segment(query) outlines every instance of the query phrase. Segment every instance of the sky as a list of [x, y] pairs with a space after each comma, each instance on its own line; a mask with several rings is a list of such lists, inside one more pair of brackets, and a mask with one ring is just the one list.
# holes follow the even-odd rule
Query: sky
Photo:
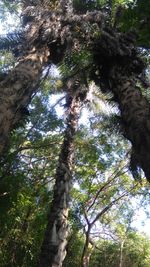
[[147, 220], [146, 215], [143, 209], [138, 210], [140, 211], [136, 211], [136, 212], [133, 223], [132, 222], [132, 227], [135, 227], [140, 233], [144, 233], [150, 237], [150, 219], [148, 219]]

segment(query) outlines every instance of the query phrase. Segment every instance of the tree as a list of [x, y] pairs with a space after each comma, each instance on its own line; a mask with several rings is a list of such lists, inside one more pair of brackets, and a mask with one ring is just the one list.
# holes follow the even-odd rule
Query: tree
[[[28, 25], [20, 41], [21, 47], [17, 48], [18, 53], [23, 52], [22, 58], [20, 56], [19, 62], [16, 66], [1, 83], [1, 90], [2, 98], [7, 98], [7, 102], [1, 108], [1, 112], [3, 119], [1, 119], [1, 152], [8, 142], [9, 133], [12, 129], [22, 117], [22, 110], [29, 102], [38, 85], [43, 66], [51, 61], [54, 63], [59, 63], [67, 50], [71, 51], [75, 50], [79, 51], [84, 47], [90, 48], [93, 44], [94, 57], [93, 60], [98, 67], [92, 71], [91, 79], [97, 80], [94, 73], [98, 70], [100, 74], [100, 78], [98, 82], [103, 89], [112, 91], [115, 96], [115, 99], [118, 103], [122, 118], [122, 122], [124, 126], [124, 135], [131, 141], [133, 148], [131, 163], [134, 173], [139, 165], [144, 171], [148, 180], [149, 178], [149, 147], [148, 140], [149, 122], [147, 118], [149, 117], [149, 103], [142, 95], [136, 84], [140, 79], [145, 67], [135, 48], [135, 34], [131, 33], [122, 34], [115, 28], [105, 28], [105, 25], [109, 20], [106, 12], [106, 19], [102, 12], [98, 11], [92, 12], [88, 14], [76, 15], [71, 2], [65, 3], [65, 1], [56, 1], [52, 2], [46, 1], [41, 6], [41, 3], [31, 3], [28, 1], [22, 4], [23, 9], [22, 14], [24, 27]], [[50, 8], [54, 13], [53, 20], [50, 19]], [[93, 27], [92, 25], [96, 25], [94, 32], [91, 32]], [[145, 136], [145, 141], [143, 144], [143, 133]], [[127, 99], [130, 94], [130, 103]], [[144, 128], [144, 133], [139, 130]], [[46, 16], [45, 9], [48, 12]], [[5, 96], [2, 95], [5, 90]], [[60, 23], [56, 23], [59, 19]], [[11, 83], [11, 90], [9, 88]], [[91, 24], [90, 28], [87, 27]], [[57, 13], [54, 12], [57, 9]], [[14, 81], [12, 77], [15, 77]]]
[[[147, 267], [149, 263], [148, 264], [149, 258], [149, 240], [146, 236], [142, 236], [134, 231], [132, 230], [131, 230], [126, 237], [126, 240], [124, 244], [124, 248], [123, 267], [128, 266], [136, 266]], [[104, 241], [102, 241], [97, 244], [99, 246], [100, 250], [96, 252], [92, 259], [91, 265], [90, 267], [96, 266], [100, 266], [100, 267], [104, 266], [107, 267], [111, 265], [113, 267], [118, 267], [119, 265], [119, 245], [117, 241], [110, 240]]]
[[[2, 81], [0, 86], [1, 90], [1, 98], [7, 100], [1, 108], [1, 145], [0, 150], [2, 154], [6, 145], [7, 145], [10, 132], [16, 125], [23, 116], [23, 110], [29, 103], [33, 94], [37, 90], [42, 72], [43, 67], [48, 64], [55, 63], [55, 64], [60, 62], [68, 46], [73, 46], [77, 45], [72, 35], [70, 27], [74, 24], [73, 28], [85, 21], [84, 31], [86, 30], [86, 26], [88, 22], [94, 23], [95, 22], [101, 23], [103, 15], [99, 12], [96, 17], [94, 12], [90, 14], [80, 16], [76, 15], [72, 16], [68, 8], [68, 4], [64, 1], [56, 2], [56, 6], [54, 9], [54, 15], [51, 21], [51, 4], [46, 0], [44, 4], [40, 2], [32, 5], [32, 1], [28, 1], [22, 5], [23, 9], [22, 13], [23, 19], [23, 26], [28, 28], [23, 34], [18, 41], [19, 45], [15, 51], [15, 55], [19, 55], [18, 63], [14, 69], [9, 72], [6, 78]], [[76, 28], [75, 35], [79, 32]], [[20, 52], [23, 55], [20, 57]], [[55, 12], [56, 8], [58, 12]], [[85, 35], [85, 41], [87, 38]], [[56, 22], [60, 21], [60, 23]], [[46, 12], [47, 9], [47, 16]]]
[[80, 92], [74, 95], [72, 95], [73, 88], [74, 84], [70, 79], [68, 82], [68, 92], [66, 101], [67, 109], [67, 126], [64, 135], [64, 139], [59, 157], [58, 164], [56, 171], [56, 180], [54, 188], [54, 194], [48, 218], [48, 224], [46, 229], [45, 236], [42, 247], [38, 265], [43, 267], [50, 266], [62, 266], [62, 263], [66, 255], [66, 246], [68, 234], [68, 215], [70, 196], [71, 187], [72, 179], [72, 171], [74, 159], [74, 138], [77, 128], [78, 120], [80, 113], [82, 105], [82, 101], [86, 98], [86, 91], [84, 97], [84, 99]]
[[[145, 67], [141, 60], [138, 56], [135, 49], [134, 44], [134, 38], [135, 38], [133, 34], [128, 35], [124, 34], [121, 35], [110, 31], [106, 34], [102, 35], [95, 49], [95, 60], [99, 66], [98, 69], [102, 76], [100, 82], [101, 86], [111, 91], [114, 95], [114, 99], [118, 104], [120, 112], [121, 117], [121, 121], [125, 137], [131, 142], [132, 146], [131, 168], [136, 172], [139, 165], [144, 171], [148, 180], [149, 178], [149, 143], [149, 103], [147, 99], [142, 95], [140, 87], [138, 85], [138, 80], [140, 83], [140, 73], [142, 73]], [[101, 62], [105, 62], [105, 65], [101, 66]], [[130, 59], [129, 53], [132, 57]], [[105, 40], [107, 35], [107, 41]], [[109, 50], [109, 56], [108, 53], [108, 48]], [[115, 48], [118, 47], [118, 50]]]
[[[110, 1], [103, 4], [91, 1], [83, 1], [83, 8], [77, 10], [72, 1], [32, 1], [11, 1], [14, 6], [20, 3], [22, 11], [22, 25], [25, 29], [13, 35], [8, 35], [2, 42], [1, 49], [10, 48], [16, 60], [15, 65], [11, 70], [4, 69], [0, 85], [1, 109], [0, 124], [1, 128], [0, 133], [0, 153], [4, 164], [6, 157], [3, 159], [6, 149], [8, 150], [8, 142], [12, 130], [17, 128], [19, 121], [25, 117], [28, 113], [27, 106], [30, 102], [33, 95], [41, 85], [40, 82], [49, 75], [48, 71], [44, 77], [48, 65], [61, 63], [64, 59], [64, 66], [69, 65], [70, 71], [64, 79], [63, 90], [66, 95], [66, 107], [68, 108], [67, 121], [67, 126], [64, 135], [64, 141], [62, 145], [56, 172], [53, 198], [48, 218], [48, 222], [40, 256], [38, 266], [61, 266], [65, 255], [65, 250], [68, 228], [67, 223], [69, 203], [70, 186], [71, 182], [74, 148], [73, 149], [74, 137], [77, 127], [77, 123], [81, 107], [84, 102], [89, 84], [92, 80], [100, 86], [101, 90], [112, 92], [115, 100], [118, 104], [125, 136], [132, 144], [131, 170], [136, 177], [138, 170], [138, 166], [142, 168], [148, 180], [150, 179], [149, 154], [150, 147], [149, 140], [149, 101], [142, 95], [140, 86], [146, 86], [145, 75], [145, 65], [140, 57], [136, 47], [136, 37], [134, 32], [122, 33], [117, 26], [115, 8], [111, 5]], [[84, 56], [85, 65], [74, 64], [73, 60], [77, 58], [81, 62]], [[5, 1], [4, 2], [5, 7], [13, 7]], [[115, 5], [118, 5], [119, 1], [115, 1]], [[85, 10], [91, 11], [85, 14]], [[101, 9], [92, 11], [96, 8]]]
[[[123, 218], [124, 212], [122, 206], [126, 203], [125, 209], [127, 213], [128, 207], [126, 206], [131, 205], [130, 201], [136, 192], [139, 192], [139, 186], [133, 183], [132, 182], [128, 172], [126, 157], [119, 152], [120, 141], [115, 139], [117, 138], [111, 134], [111, 145], [109, 144], [109, 140], [103, 126], [103, 138], [100, 138], [101, 134], [101, 129], [95, 128], [96, 133], [92, 139], [91, 135], [86, 133], [87, 137], [81, 141], [81, 135], [79, 139], [78, 158], [76, 165], [75, 179], [77, 184], [77, 188], [74, 188], [73, 195], [74, 199], [72, 204], [75, 210], [77, 209], [82, 226], [82, 229], [84, 237], [84, 244], [81, 255], [81, 262], [80, 266], [85, 267], [90, 266], [91, 257], [97, 248], [96, 244], [98, 239], [102, 239], [106, 234], [108, 232], [108, 237], [113, 234], [106, 229], [117, 220], [119, 220], [119, 212]], [[120, 161], [118, 164], [118, 157], [116, 160], [115, 167], [113, 166], [115, 158], [112, 161], [111, 154], [113, 154], [113, 149], [118, 151], [117, 156], [120, 156]], [[100, 159], [102, 155], [107, 158], [105, 166], [105, 161]], [[102, 228], [106, 230], [102, 234]], [[101, 120], [101, 126], [103, 123], [102, 118]], [[101, 153], [101, 149], [103, 150], [103, 154]], [[121, 240], [122, 245], [124, 240]]]

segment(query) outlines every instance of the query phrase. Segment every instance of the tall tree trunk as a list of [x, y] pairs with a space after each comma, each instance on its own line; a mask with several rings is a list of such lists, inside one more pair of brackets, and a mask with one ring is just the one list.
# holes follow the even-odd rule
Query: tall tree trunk
[[70, 193], [72, 182], [72, 171], [74, 160], [74, 139], [75, 135], [82, 102], [79, 95], [72, 97], [71, 96], [67, 97], [68, 112], [67, 121], [67, 126], [64, 135], [64, 141], [60, 153], [58, 166], [56, 172], [56, 182], [55, 182], [53, 199], [48, 217], [48, 223], [44, 239], [41, 250], [41, 253], [39, 259], [38, 267], [61, 267], [64, 259], [66, 255], [66, 249], [68, 233], [68, 213], [69, 209]]
[[37, 88], [41, 74], [43, 65], [48, 61], [49, 51], [47, 47], [44, 47], [36, 51], [33, 49], [28, 55], [24, 57], [8, 75], [6, 79], [0, 83], [0, 98], [1, 102], [0, 109], [0, 152], [1, 156], [8, 144], [8, 140], [9, 136], [11, 130], [16, 127], [21, 118], [25, 116], [26, 108], [31, 99], [32, 94]]
[[135, 47], [135, 42], [136, 38], [135, 34], [131, 33], [121, 34], [110, 29], [102, 34], [100, 39], [95, 48], [94, 54], [95, 54], [94, 58], [98, 66], [99, 72], [101, 76], [99, 81], [102, 89], [109, 90], [114, 94], [114, 100], [118, 103], [122, 119], [121, 123], [123, 127], [124, 135], [131, 142], [133, 150], [131, 161], [131, 166], [134, 173], [137, 173], [138, 166], [142, 168], [148, 180], [150, 181], [150, 109], [150, 105], [147, 99], [141, 94], [141, 88], [136, 85], [142, 81], [142, 85], [146, 85], [146, 81], [143, 81], [142, 75], [144, 75], [145, 65], [139, 56], [138, 52]]
[[119, 263], [119, 267], [123, 267], [123, 251], [124, 245], [124, 241], [125, 240], [121, 241], [120, 248], [120, 254]]
[[89, 266], [90, 258], [91, 254], [89, 250], [90, 236], [90, 231], [91, 229], [89, 225], [87, 232], [86, 230], [86, 239], [85, 241], [83, 250], [81, 260], [81, 267], [87, 267]]
[[10, 72], [5, 80], [0, 83], [0, 140], [0, 154], [2, 156], [8, 144], [9, 136], [12, 129], [14, 129], [26, 111], [26, 107], [30, 102], [32, 94], [35, 92], [38, 86], [42, 70], [46, 62], [57, 64], [61, 61], [67, 48], [71, 51], [72, 47], [74, 50], [76, 46], [80, 47], [80, 36], [78, 41], [76, 35], [79, 35], [76, 31], [77, 26], [82, 28], [83, 34], [81, 34], [82, 39], [84, 35], [85, 42], [89, 43], [89, 38], [91, 33], [87, 34], [87, 28], [89, 28], [89, 23], [102, 27], [104, 20], [104, 16], [100, 11], [87, 13], [82, 15], [77, 15], [73, 13], [72, 0], [67, 1], [67, 0], [56, 1], [56, 9], [51, 10], [51, 5], [46, 1], [28, 1], [24, 1], [22, 15], [23, 27], [25, 28], [23, 41], [16, 50], [20, 53], [21, 58], [15, 68]]
[[[131, 169], [136, 176], [138, 166], [142, 168], [145, 173], [146, 178], [150, 181], [150, 163], [149, 165], [150, 159], [150, 105], [147, 99], [142, 95], [141, 90], [137, 85], [137, 80], [134, 76], [129, 75], [128, 71], [123, 70], [122, 74], [120, 69], [116, 67], [113, 71], [114, 75], [112, 79], [111, 78], [113, 92], [114, 92], [118, 103], [122, 118], [122, 124], [124, 132], [124, 136], [131, 141], [132, 147], [131, 165]], [[118, 70], [120, 74], [118, 76]]]

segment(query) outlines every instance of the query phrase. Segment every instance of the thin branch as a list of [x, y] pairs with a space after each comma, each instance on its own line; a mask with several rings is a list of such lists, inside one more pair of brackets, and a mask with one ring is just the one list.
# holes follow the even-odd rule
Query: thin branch
[[[111, 173], [111, 175], [108, 179], [108, 180], [97, 192], [95, 196], [93, 201], [89, 207], [88, 206], [87, 212], [92, 208], [96, 201], [99, 195], [107, 186], [108, 185], [113, 181], [121, 174], [122, 174], [124, 173], [119, 173], [127, 166], [125, 165], [118, 171], [117, 172], [116, 171], [116, 169], [112, 175]], [[114, 173], [115, 175], [116, 176], [112, 177], [114, 175]], [[115, 172], [117, 173], [116, 174], [115, 173]]]
[[99, 212], [95, 218], [91, 223], [91, 225], [95, 225], [94, 224], [101, 216], [107, 212], [107, 210], [109, 210], [113, 205], [124, 197], [129, 195], [129, 194], [136, 186], [136, 185], [132, 187], [131, 190], [130, 190], [127, 192], [126, 192], [117, 198], [115, 199], [109, 204], [100, 212]]

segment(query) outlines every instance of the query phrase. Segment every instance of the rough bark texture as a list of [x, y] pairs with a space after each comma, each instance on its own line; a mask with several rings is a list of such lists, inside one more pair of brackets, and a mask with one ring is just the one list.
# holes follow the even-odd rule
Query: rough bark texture
[[[87, 31], [89, 24], [97, 23], [97, 27], [102, 27], [104, 15], [100, 12], [93, 12], [82, 15], [73, 14], [72, 1], [59, 1], [59, 6], [54, 10], [50, 10], [50, 2], [48, 6], [48, 1], [25, 1], [22, 16], [23, 26], [25, 29], [23, 36], [22, 42], [13, 50], [15, 55], [19, 56], [18, 62], [16, 66], [8, 75], [5, 80], [0, 83], [0, 99], [1, 103], [0, 112], [0, 155], [3, 154], [8, 144], [8, 141], [11, 130], [15, 128], [20, 120], [24, 117], [23, 111], [30, 102], [32, 94], [37, 90], [39, 84], [39, 80], [42, 72], [42, 68], [48, 63], [58, 64], [62, 59], [66, 50], [71, 51], [71, 49], [79, 49], [80, 39], [84, 40], [85, 42], [89, 42], [90, 36]], [[79, 27], [82, 30], [79, 32]]]
[[142, 95], [141, 90], [136, 84], [137, 82], [135, 78], [127, 73], [123, 75], [117, 79], [118, 74], [117, 67], [116, 69], [117, 73], [115, 73], [116, 78], [115, 83], [113, 83], [115, 93], [117, 97], [121, 113], [124, 130], [124, 135], [127, 139], [131, 141], [132, 147], [131, 167], [134, 172], [138, 166], [142, 168], [145, 173], [145, 175], [150, 182], [150, 163], [149, 165], [150, 159], [150, 105], [146, 98]]
[[37, 88], [41, 74], [42, 70], [42, 66], [48, 61], [49, 51], [45, 46], [37, 51], [32, 50], [29, 55], [25, 56], [8, 75], [6, 79], [0, 83], [0, 103], [1, 101], [0, 110], [0, 154], [2, 154], [7, 147], [9, 135], [11, 130], [16, 127], [20, 119], [25, 116], [24, 112], [26, 107], [30, 101], [33, 93]]
[[131, 142], [133, 150], [131, 160], [131, 167], [134, 174], [136, 172], [140, 166], [143, 170], [148, 180], [150, 181], [150, 137], [150, 105], [147, 99], [142, 95], [141, 90], [138, 84], [142, 82], [145, 87], [145, 83], [142, 76], [145, 70], [145, 66], [143, 62], [139, 57], [134, 44], [136, 36], [133, 33], [123, 34], [116, 32], [113, 30], [109, 29], [103, 33], [95, 48], [95, 54], [94, 59], [98, 67], [100, 77], [94, 77], [95, 81], [99, 83], [101, 87], [105, 92], [110, 91], [114, 94], [114, 99], [119, 105], [122, 127], [123, 125], [124, 136]]
[[78, 120], [82, 103], [81, 99], [79, 94], [73, 97], [71, 96], [68, 98], [70, 99], [69, 103], [67, 119], [67, 125], [64, 136], [64, 140], [59, 158], [58, 166], [56, 172], [56, 180], [54, 188], [54, 194], [48, 218], [48, 223], [45, 236], [41, 250], [41, 253], [38, 265], [38, 267], [61, 267], [64, 259], [66, 255], [66, 249], [68, 233], [68, 214], [70, 197], [70, 193], [72, 181], [72, 171], [74, 159], [74, 138], [77, 127]]

